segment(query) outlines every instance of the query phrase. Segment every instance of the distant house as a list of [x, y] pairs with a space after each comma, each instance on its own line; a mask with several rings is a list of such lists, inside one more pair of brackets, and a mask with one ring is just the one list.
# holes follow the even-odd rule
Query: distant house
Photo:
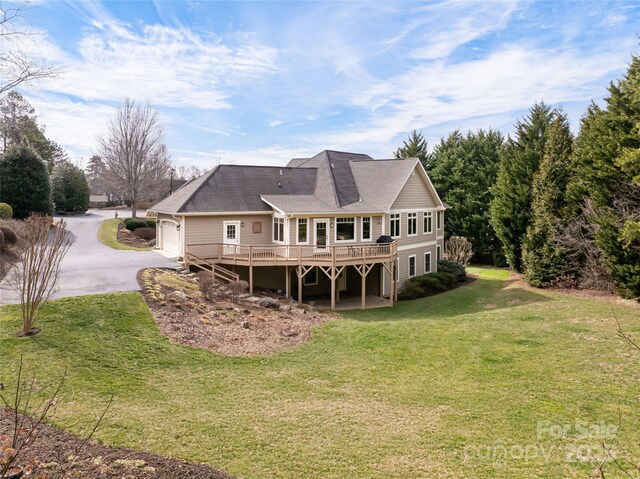
[[304, 298], [329, 295], [333, 309], [342, 295], [360, 295], [364, 308], [367, 295], [386, 297], [392, 305], [399, 288], [408, 278], [436, 270], [436, 263], [443, 253], [444, 206], [420, 162], [416, 159], [375, 160], [368, 155], [324, 150], [313, 158], [291, 160], [286, 167], [221, 165], [187, 184], [150, 209], [158, 214], [158, 244], [161, 249], [183, 258], [186, 263], [214, 264], [234, 271], [251, 286], [280, 290], [300, 301]]
[[91, 194], [89, 198], [89, 206], [92, 208], [101, 208], [106, 207], [109, 201], [109, 197], [106, 195]]

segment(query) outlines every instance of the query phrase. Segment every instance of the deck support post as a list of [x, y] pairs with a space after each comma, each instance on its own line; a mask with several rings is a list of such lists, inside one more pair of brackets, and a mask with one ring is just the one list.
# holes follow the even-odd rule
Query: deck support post
[[286, 284], [285, 289], [285, 295], [288, 300], [290, 296], [290, 294], [291, 278], [289, 266], [285, 266], [285, 280]]
[[254, 291], [253, 285], [254, 287], [253, 280], [253, 267], [251, 264], [249, 267], [249, 294], [252, 295], [253, 295], [253, 289]]
[[297, 276], [298, 280], [298, 296], [297, 300], [299, 304], [302, 304], [302, 291], [303, 281], [302, 270], [302, 266], [298, 266], [296, 269]]

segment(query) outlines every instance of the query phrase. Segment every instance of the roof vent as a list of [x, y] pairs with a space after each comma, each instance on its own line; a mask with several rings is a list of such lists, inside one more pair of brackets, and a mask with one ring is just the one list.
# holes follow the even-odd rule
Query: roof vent
[[334, 168], [335, 168], [335, 166], [332, 162], [331, 164], [331, 167]]
[[278, 184], [279, 189], [280, 188], [282, 188], [282, 186], [280, 182]]
[[283, 174], [283, 170], [281, 169], [279, 171], [281, 177]]

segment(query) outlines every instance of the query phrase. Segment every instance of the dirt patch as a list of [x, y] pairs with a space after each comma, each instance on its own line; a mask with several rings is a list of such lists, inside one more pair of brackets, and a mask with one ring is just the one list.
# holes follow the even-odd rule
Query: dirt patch
[[[202, 348], [226, 355], [239, 356], [268, 354], [288, 349], [306, 341], [310, 338], [313, 327], [336, 318], [333, 313], [305, 305], [300, 307], [296, 302], [262, 292], [253, 295], [241, 294], [236, 304], [232, 302], [227, 286], [217, 283], [211, 299], [207, 301], [201, 292], [195, 275], [178, 273], [172, 270], [154, 268], [140, 271], [137, 277], [145, 299], [162, 333], [174, 343]], [[267, 296], [276, 299], [281, 306], [277, 309], [266, 308], [259, 305], [260, 301]]]
[[[36, 439], [20, 452], [15, 464], [23, 467], [30, 466], [32, 476], [60, 477], [63, 470], [67, 472], [66, 477], [118, 479], [134, 477], [139, 478], [174, 478], [233, 479], [232, 477], [207, 465], [170, 458], [150, 453], [121, 448], [113, 448], [90, 441], [78, 450], [82, 441], [78, 437], [47, 424], [42, 424], [38, 427]], [[12, 414], [3, 409], [0, 413], [0, 434], [12, 437], [14, 421]]]
[[135, 235], [135, 229], [133, 232], [126, 229], [123, 222], [118, 225], [117, 232], [117, 239], [119, 243], [129, 246], [140, 248], [145, 248], [149, 247], [149, 241], [141, 238]]

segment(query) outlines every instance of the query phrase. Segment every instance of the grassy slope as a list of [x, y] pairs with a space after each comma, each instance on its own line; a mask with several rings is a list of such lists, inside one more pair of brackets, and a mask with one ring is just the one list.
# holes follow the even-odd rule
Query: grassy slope
[[125, 250], [148, 251], [152, 250], [154, 248], [140, 248], [123, 244], [117, 241], [117, 230], [118, 226], [122, 221], [122, 219], [114, 218], [104, 220], [98, 233], [98, 239], [104, 244], [114, 249]]
[[[483, 270], [481, 280], [442, 295], [399, 304], [396, 308], [353, 312], [316, 330], [312, 341], [295, 350], [271, 357], [231, 358], [170, 344], [159, 334], [139, 293], [129, 293], [65, 299], [52, 302], [43, 312], [43, 334], [22, 340], [13, 336], [19, 327], [17, 307], [0, 308], [0, 379], [10, 388], [19, 355], [49, 381], [62, 375], [65, 365], [69, 366], [68, 382], [55, 419], [59, 425], [78, 431], [93, 418], [112, 392], [116, 402], [96, 435], [100, 441], [206, 462], [246, 478], [502, 477], [507, 478], [587, 476], [592, 468], [586, 463], [567, 463], [558, 455], [549, 463], [511, 459], [499, 464], [488, 460], [464, 461], [464, 446], [485, 444], [565, 446], [574, 440], [535, 439], [538, 419], [559, 423], [617, 421], [618, 406], [625, 420], [618, 444], [637, 458], [640, 454], [638, 404], [640, 355], [633, 353], [616, 335], [609, 304], [509, 286], [502, 270]], [[639, 333], [639, 311], [615, 306], [617, 315], [632, 332]]]

